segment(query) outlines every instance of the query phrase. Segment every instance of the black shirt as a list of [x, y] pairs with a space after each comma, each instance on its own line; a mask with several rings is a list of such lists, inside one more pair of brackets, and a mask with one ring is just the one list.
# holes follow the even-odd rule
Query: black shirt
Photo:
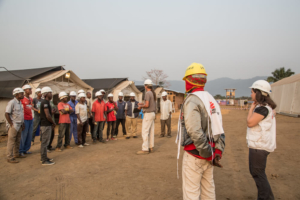
[[48, 108], [51, 118], [52, 116], [52, 110], [50, 105], [50, 101], [49, 101], [45, 99], [43, 99], [41, 103], [40, 109], [41, 125], [42, 126], [50, 126], [53, 124], [47, 119], [44, 109], [47, 108]]
[[264, 119], [268, 116], [269, 112], [269, 111], [266, 107], [262, 106], [255, 108], [254, 112], [264, 116], [264, 118], [262, 119]]

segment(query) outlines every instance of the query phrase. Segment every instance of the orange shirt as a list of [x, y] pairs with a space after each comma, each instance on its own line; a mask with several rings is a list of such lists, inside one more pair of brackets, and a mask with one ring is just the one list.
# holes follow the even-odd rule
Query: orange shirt
[[[64, 123], [71, 123], [70, 118], [69, 112], [68, 114], [62, 114], [60, 111], [59, 124]], [[61, 111], [59, 110], [64, 110], [66, 108], [72, 109], [72, 107], [67, 103], [60, 102], [58, 105], [58, 110]]]
[[97, 99], [93, 104], [92, 108], [92, 112], [95, 113], [95, 122], [105, 121], [104, 112], [107, 111], [107, 106], [106, 108], [105, 103], [102, 99], [101, 104]]

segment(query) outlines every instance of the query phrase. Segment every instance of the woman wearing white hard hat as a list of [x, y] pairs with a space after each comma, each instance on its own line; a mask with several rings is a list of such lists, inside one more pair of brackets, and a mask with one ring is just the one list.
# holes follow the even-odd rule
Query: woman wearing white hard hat
[[274, 199], [273, 193], [265, 173], [267, 158], [269, 154], [275, 150], [276, 146], [276, 123], [275, 116], [273, 111], [276, 107], [276, 105], [270, 96], [271, 90], [270, 84], [266, 81], [262, 80], [257, 80], [251, 87], [251, 97], [253, 101], [248, 114], [247, 121], [247, 142], [249, 149], [249, 166], [250, 172], [256, 184], [258, 191], [258, 195], [257, 199]]
[[42, 99], [42, 95], [40, 87], [39, 89], [38, 87], [35, 91], [36, 95], [37, 95], [33, 100], [33, 108], [32, 108], [34, 111], [33, 127], [32, 140], [32, 145], [34, 145], [35, 135], [36, 132], [39, 126], [40, 122], [40, 106]]
[[25, 95], [24, 97], [21, 101], [23, 106], [24, 114], [24, 120], [25, 128], [22, 132], [21, 137], [20, 148], [19, 153], [22, 154], [31, 154], [31, 152], [29, 152], [29, 150], [31, 146], [32, 137], [33, 125], [32, 106], [32, 102], [33, 102], [32, 98], [30, 96], [32, 93], [32, 89], [30, 85], [25, 85], [21, 88], [24, 90]]
[[14, 88], [13, 93], [14, 99], [10, 100], [7, 105], [5, 112], [5, 116], [6, 120], [7, 121], [6, 126], [8, 129], [7, 153], [7, 161], [10, 163], [16, 163], [20, 162], [15, 159], [16, 158], [23, 158], [27, 157], [25, 155], [21, 155], [19, 154], [19, 150], [21, 135], [22, 130], [25, 128], [24, 122], [24, 118], [23, 109], [21, 101], [24, 97], [24, 92], [22, 88]]
[[144, 83], [146, 93], [145, 96], [145, 102], [144, 104], [140, 103], [138, 108], [140, 111], [143, 107], [144, 116], [142, 124], [142, 137], [143, 139], [142, 150], [137, 152], [138, 155], [142, 155], [149, 154], [149, 152], [153, 152], [154, 142], [154, 124], [156, 109], [156, 95], [153, 89], [153, 84], [151, 80], [147, 78]]

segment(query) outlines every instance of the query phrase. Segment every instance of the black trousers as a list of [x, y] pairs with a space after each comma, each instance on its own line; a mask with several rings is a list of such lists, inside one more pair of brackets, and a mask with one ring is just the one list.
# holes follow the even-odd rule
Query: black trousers
[[107, 124], [107, 139], [109, 139], [109, 135], [111, 135], [111, 139], [112, 138], [115, 132], [115, 129], [116, 121], [108, 121]]
[[250, 173], [252, 176], [256, 184], [258, 191], [258, 195], [257, 200], [274, 200], [274, 196], [265, 172], [267, 159], [269, 152], [262, 150], [253, 149], [249, 148], [249, 167]]
[[92, 137], [94, 130], [94, 126], [93, 119], [92, 115], [89, 119], [88, 117], [88, 121], [90, 128], [91, 137]]
[[122, 126], [123, 135], [126, 135], [125, 120], [126, 119], [117, 119], [116, 122], [115, 134], [117, 137], [118, 133], [118, 129], [120, 122]]

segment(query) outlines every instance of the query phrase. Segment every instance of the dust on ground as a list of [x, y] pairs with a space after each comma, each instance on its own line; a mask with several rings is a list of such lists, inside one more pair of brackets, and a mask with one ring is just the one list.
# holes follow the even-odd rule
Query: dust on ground
[[[5, 200], [22, 199], [39, 200], [43, 199], [56, 200], [74, 199], [78, 200], [109, 199], [136, 199], [141, 200], [182, 199], [181, 158], [179, 161], [180, 179], [177, 179], [177, 167], [176, 163], [177, 147], [174, 142], [177, 131], [178, 112], [172, 116], [172, 138], [159, 138], [160, 130], [159, 114], [155, 122], [155, 152], [148, 155], [136, 155], [137, 150], [141, 150], [142, 141], [141, 134], [141, 120], [138, 121], [138, 138], [127, 140], [121, 137], [122, 134], [120, 128], [118, 141], [110, 141], [106, 144], [98, 143], [93, 146], [90, 135], [87, 136], [87, 142], [92, 145], [82, 148], [76, 148], [73, 139], [71, 145], [75, 148], [61, 152], [50, 152], [47, 157], [54, 158], [56, 164], [52, 166], [42, 166], [40, 162], [39, 142], [34, 145], [30, 151], [34, 153], [23, 159], [18, 159], [21, 163], [11, 164], [6, 162], [6, 139], [2, 138], [0, 144], [0, 178], [0, 198]], [[246, 123], [247, 111], [223, 109], [223, 121], [226, 134], [226, 146], [222, 161], [224, 169], [215, 168], [214, 175], [217, 198], [227, 200], [256, 199], [256, 187], [248, 169], [248, 149], [246, 145]], [[300, 138], [300, 119], [285, 116], [277, 115], [277, 149], [269, 155], [266, 172], [276, 199], [286, 200], [291, 199], [300, 199], [300, 171], [299, 167], [300, 161], [298, 154], [300, 148], [299, 144]], [[53, 142], [55, 147], [57, 140], [57, 134]], [[39, 141], [38, 136], [35, 141]]]

